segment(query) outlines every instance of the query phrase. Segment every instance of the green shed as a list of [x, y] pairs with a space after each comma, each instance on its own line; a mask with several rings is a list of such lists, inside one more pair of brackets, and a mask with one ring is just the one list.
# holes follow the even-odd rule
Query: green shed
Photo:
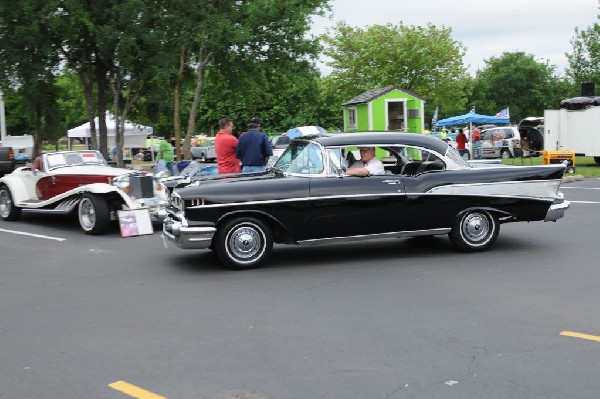
[[359, 131], [400, 131], [416, 133], [424, 133], [424, 107], [425, 101], [422, 97], [396, 86], [389, 86], [382, 88], [369, 90], [342, 104], [344, 123], [344, 131], [348, 132]]

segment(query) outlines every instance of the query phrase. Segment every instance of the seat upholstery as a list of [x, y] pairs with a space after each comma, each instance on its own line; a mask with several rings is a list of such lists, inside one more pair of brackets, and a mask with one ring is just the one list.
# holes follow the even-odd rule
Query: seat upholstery
[[409, 161], [403, 165], [401, 172], [402, 175], [416, 175], [418, 170], [421, 163], [422, 162], [414, 161]]

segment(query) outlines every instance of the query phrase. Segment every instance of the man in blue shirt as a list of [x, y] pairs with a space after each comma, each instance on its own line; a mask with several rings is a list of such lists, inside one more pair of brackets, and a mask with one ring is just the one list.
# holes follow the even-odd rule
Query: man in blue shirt
[[248, 131], [243, 134], [239, 137], [238, 144], [236, 150], [236, 157], [242, 162], [242, 173], [265, 172], [268, 159], [273, 155], [272, 148], [267, 135], [260, 131], [260, 119], [254, 116], [248, 125]]

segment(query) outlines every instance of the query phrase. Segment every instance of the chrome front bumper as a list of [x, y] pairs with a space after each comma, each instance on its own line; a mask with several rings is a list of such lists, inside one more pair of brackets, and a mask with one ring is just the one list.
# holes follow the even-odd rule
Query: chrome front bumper
[[186, 226], [187, 223], [175, 220], [168, 215], [163, 222], [163, 236], [170, 241], [179, 247], [185, 249], [205, 249], [209, 247], [216, 230], [214, 227], [190, 227]]
[[547, 212], [546, 216], [544, 220], [545, 222], [552, 221], [556, 221], [564, 216], [565, 210], [570, 207], [570, 202], [561, 197], [556, 199], [553, 204], [552, 204]]

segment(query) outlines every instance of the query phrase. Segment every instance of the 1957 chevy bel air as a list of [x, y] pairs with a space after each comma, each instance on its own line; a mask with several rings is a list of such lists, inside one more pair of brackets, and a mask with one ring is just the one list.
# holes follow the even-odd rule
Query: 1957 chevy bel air
[[[273, 243], [308, 245], [329, 242], [448, 234], [455, 247], [465, 252], [484, 251], [491, 247], [497, 238], [501, 223], [524, 221], [555, 221], [562, 217], [569, 204], [558, 190], [564, 173], [564, 165], [529, 166], [479, 165], [475, 167], [463, 160], [454, 149], [440, 139], [411, 133], [354, 133], [299, 138], [292, 142], [271, 170], [262, 174], [225, 175], [191, 179], [167, 185], [170, 196], [166, 209], [168, 215], [162, 224], [165, 239], [184, 249], [212, 249], [228, 267], [237, 269], [255, 267], [265, 260], [273, 249]], [[346, 176], [347, 158], [356, 148], [361, 146], [375, 147], [378, 155], [384, 162], [385, 174], [360, 177]]]

